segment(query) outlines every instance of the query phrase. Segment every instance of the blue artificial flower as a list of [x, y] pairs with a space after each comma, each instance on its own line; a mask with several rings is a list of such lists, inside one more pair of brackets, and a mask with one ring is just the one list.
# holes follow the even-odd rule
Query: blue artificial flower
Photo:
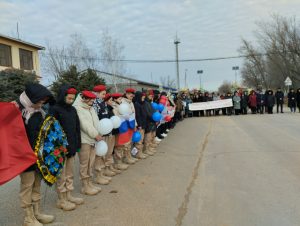
[[67, 147], [68, 143], [67, 139], [64, 139], [63, 142], [63, 146], [66, 147]]
[[54, 123], [54, 127], [55, 131], [57, 131], [61, 130], [61, 127], [58, 121], [55, 121]]
[[49, 141], [53, 141], [57, 140], [58, 136], [56, 132], [52, 131], [48, 134], [47, 139], [48, 137]]
[[44, 150], [47, 151], [45, 152], [49, 154], [54, 148], [54, 147], [53, 143], [49, 142], [45, 142], [44, 145]]
[[55, 163], [55, 160], [53, 156], [52, 155], [48, 155], [47, 157], [46, 155], [45, 162], [47, 165], [51, 165], [54, 161]]

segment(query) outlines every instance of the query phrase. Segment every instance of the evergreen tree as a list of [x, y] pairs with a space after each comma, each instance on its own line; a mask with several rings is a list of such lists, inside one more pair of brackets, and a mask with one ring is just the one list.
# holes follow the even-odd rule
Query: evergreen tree
[[105, 81], [103, 78], [99, 77], [95, 71], [91, 69], [87, 69], [85, 72], [81, 73], [79, 87], [77, 88], [81, 91], [86, 90], [92, 90], [94, 86], [101, 84], [105, 85]]
[[80, 75], [78, 71], [77, 72], [77, 68], [75, 65], [71, 65], [68, 70], [63, 72], [59, 75], [59, 78], [54, 82], [53, 83], [51, 89], [54, 93], [56, 96], [62, 84], [68, 84], [73, 86], [77, 89], [78, 89], [80, 81]]
[[19, 96], [25, 89], [25, 85], [31, 83], [38, 83], [37, 77], [34, 73], [28, 72], [22, 71], [24, 70], [12, 69], [5, 69], [7, 70], [0, 71], [0, 101], [7, 101], [7, 102], [11, 101], [16, 100]]

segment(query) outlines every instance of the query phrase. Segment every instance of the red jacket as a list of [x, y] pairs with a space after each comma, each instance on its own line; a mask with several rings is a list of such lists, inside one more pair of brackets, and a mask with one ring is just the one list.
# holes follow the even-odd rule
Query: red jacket
[[251, 94], [249, 97], [249, 103], [250, 107], [257, 107], [257, 99], [256, 94]]

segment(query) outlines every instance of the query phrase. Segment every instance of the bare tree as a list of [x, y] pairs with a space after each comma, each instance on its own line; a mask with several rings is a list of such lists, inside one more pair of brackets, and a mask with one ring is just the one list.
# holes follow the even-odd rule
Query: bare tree
[[117, 93], [118, 89], [117, 85], [120, 81], [120, 78], [117, 77], [117, 75], [121, 75], [126, 73], [126, 66], [123, 60], [125, 59], [123, 52], [124, 51], [124, 47], [119, 41], [119, 40], [112, 37], [107, 30], [103, 32], [101, 39], [100, 53], [101, 59], [101, 66], [105, 72], [111, 73], [114, 76], [107, 78], [107, 82], [113, 84], [114, 88]]
[[42, 63], [44, 72], [50, 77], [50, 80], [55, 81], [59, 78], [60, 74], [69, 69], [72, 65], [77, 67], [78, 71], [88, 68], [94, 69], [97, 65], [97, 57], [93, 50], [89, 49], [86, 43], [81, 35], [77, 34], [72, 34], [70, 37], [69, 43], [65, 46], [60, 47], [52, 45], [48, 40], [46, 52], [42, 53]]
[[244, 66], [242, 70], [242, 75], [244, 83], [249, 86], [255, 86], [258, 80], [264, 88], [284, 87], [284, 81], [288, 75], [291, 78], [295, 85], [300, 85], [300, 35], [299, 24], [294, 17], [288, 18], [277, 15], [272, 15], [270, 21], [265, 21], [257, 22], [258, 29], [254, 32], [257, 39], [257, 47], [253, 47], [248, 41], [244, 40], [242, 42], [242, 46], [240, 49], [241, 53], [247, 56], [245, 59]]
[[218, 92], [221, 94], [225, 94], [231, 91], [232, 86], [231, 82], [225, 80], [224, 82], [223, 80], [223, 82], [218, 89]]
[[176, 80], [171, 78], [169, 74], [168, 76], [162, 76], [160, 77], [160, 81], [161, 85], [169, 88], [174, 88], [176, 84]]

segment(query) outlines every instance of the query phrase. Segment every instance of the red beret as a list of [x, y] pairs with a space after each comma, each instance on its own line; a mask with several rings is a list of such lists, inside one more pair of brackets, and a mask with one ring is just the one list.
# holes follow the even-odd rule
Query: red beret
[[131, 88], [128, 88], [124, 91], [127, 93], [133, 93], [134, 94], [135, 93], [135, 89]]
[[94, 87], [93, 90], [94, 92], [98, 92], [105, 91], [106, 90], [106, 86], [104, 85], [98, 85]]
[[82, 91], [82, 93], [83, 97], [91, 99], [95, 99], [96, 97], [96, 95], [90, 91], [84, 90], [86, 91]]
[[142, 96], [146, 96], [146, 92], [145, 94], [143, 91]]
[[153, 90], [149, 90], [148, 93], [148, 95], [154, 95], [154, 94]]
[[107, 93], [104, 98], [104, 101], [106, 101], [110, 99], [112, 97], [111, 94]]
[[123, 96], [121, 93], [115, 93], [111, 94], [112, 97], [116, 99]]
[[76, 94], [77, 92], [78, 91], [74, 88], [69, 88], [66, 93], [69, 94]]

